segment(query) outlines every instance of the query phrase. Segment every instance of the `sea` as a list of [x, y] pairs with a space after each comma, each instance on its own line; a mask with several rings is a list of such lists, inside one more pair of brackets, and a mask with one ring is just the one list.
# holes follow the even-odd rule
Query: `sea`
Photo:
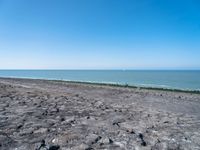
[[115, 84], [135, 86], [144, 87], [148, 87], [163, 88], [172, 89], [191, 90], [195, 90], [200, 91], [200, 70], [0, 70], [0, 77], [24, 78], [39, 79], [61, 80], [70, 81], [90, 82], [95, 83], [104, 83]]

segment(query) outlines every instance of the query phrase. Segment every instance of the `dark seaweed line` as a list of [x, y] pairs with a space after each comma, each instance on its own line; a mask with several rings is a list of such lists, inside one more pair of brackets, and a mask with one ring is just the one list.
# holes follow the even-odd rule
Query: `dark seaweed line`
[[101, 83], [95, 82], [79, 81], [75, 81], [59, 80], [49, 80], [47, 81], [63, 82], [71, 83], [76, 84], [86, 84], [90, 85], [105, 86], [115, 87], [130, 88], [136, 89], [140, 88], [138, 89], [154, 90], [164, 91], [177, 92], [189, 93], [200, 94], [200, 91], [198, 90], [190, 90], [180, 89], [166, 88], [152, 87], [136, 86], [125, 84], [109, 83]]

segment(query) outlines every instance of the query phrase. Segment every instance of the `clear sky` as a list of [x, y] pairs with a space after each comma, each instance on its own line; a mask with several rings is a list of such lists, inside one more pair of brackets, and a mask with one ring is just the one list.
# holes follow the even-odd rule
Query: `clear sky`
[[0, 68], [3, 69], [200, 69], [200, 0], [0, 0]]

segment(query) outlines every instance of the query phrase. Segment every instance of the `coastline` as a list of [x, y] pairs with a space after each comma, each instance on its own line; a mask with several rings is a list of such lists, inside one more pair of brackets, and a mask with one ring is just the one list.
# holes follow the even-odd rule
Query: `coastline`
[[21, 77], [0, 77], [0, 79], [14, 79], [18, 80], [22, 79], [31, 80], [42, 80], [47, 81], [62, 82], [69, 83], [80, 84], [84, 84], [100, 86], [109, 86], [114, 87], [129, 88], [138, 89], [153, 90], [163, 91], [176, 92], [191, 93], [196, 94], [200, 94], [200, 90], [180, 89], [182, 88], [167, 88], [156, 86], [158, 87], [154, 86], [148, 86], [132, 85], [126, 84], [112, 83], [102, 82], [86, 81], [78, 81], [70, 80], [54, 79], [37, 78]]
[[124, 86], [87, 83], [75, 83], [67, 81], [56, 80], [52, 80], [8, 78], [0, 78], [0, 148], [8, 150], [17, 149], [21, 150], [28, 149], [45, 149], [50, 150], [51, 148], [80, 150], [93, 149], [99, 149], [124, 150], [128, 149], [132, 150], [139, 149], [145, 150], [150, 149], [156, 150], [169, 149], [200, 149], [200, 140], [200, 95], [195, 93], [148, 89], [139, 88]]
[[139, 89], [154, 90], [168, 91], [171, 92], [178, 92], [189, 93], [200, 94], [200, 90], [190, 90], [174, 88], [165, 88], [159, 87], [143, 86], [139, 86], [139, 85], [137, 86], [125, 84], [111, 83], [102, 82], [102, 83], [97, 82], [81, 81], [75, 81], [59, 80], [48, 80], [51, 81], [64, 82], [73, 83], [84, 84], [88, 84], [100, 86], [109, 86], [114, 87], [129, 88]]

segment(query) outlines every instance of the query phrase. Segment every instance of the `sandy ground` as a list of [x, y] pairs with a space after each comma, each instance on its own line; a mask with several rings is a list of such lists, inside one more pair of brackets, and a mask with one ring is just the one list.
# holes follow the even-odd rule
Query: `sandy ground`
[[148, 150], [176, 149], [195, 150], [200, 149], [200, 94], [183, 93], [151, 90], [125, 88], [84, 84], [40, 80], [20, 79], [6, 79], [0, 78], [0, 150], [7, 150], [13, 149], [18, 150], [56, 150], [60, 149], [65, 150], [71, 149], [76, 150], [110, 149], [113, 150], [137, 150], [141, 149]]

